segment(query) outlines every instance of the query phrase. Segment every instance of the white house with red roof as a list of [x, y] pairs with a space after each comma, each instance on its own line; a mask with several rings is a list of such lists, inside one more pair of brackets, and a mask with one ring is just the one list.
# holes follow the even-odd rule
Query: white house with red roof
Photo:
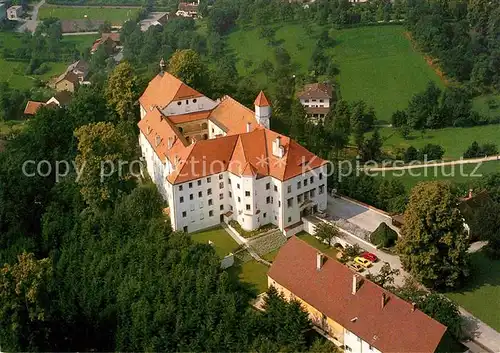
[[303, 216], [327, 207], [327, 179], [326, 162], [313, 154], [293, 140], [270, 130], [271, 106], [264, 93], [260, 91], [252, 111], [227, 95], [215, 101], [194, 90], [170, 74], [163, 71], [152, 80], [139, 100], [141, 113], [139, 141], [149, 174], [168, 203], [170, 216], [173, 229], [191, 232], [217, 225], [223, 221], [237, 220], [244, 230], [253, 230], [270, 223], [277, 225], [282, 230], [298, 227]]

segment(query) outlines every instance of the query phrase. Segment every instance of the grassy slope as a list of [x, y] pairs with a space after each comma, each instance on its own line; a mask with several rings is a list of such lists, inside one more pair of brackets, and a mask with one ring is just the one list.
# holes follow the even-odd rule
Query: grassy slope
[[[419, 182], [423, 181], [440, 180], [448, 180], [461, 183], [473, 182], [485, 175], [497, 172], [500, 173], [500, 161], [493, 161], [484, 163], [479, 166], [475, 164], [449, 166], [439, 167], [434, 167], [415, 169], [411, 170], [411, 175], [410, 170], [400, 171], [379, 172], [378, 174], [373, 173], [376, 177], [390, 179], [396, 179], [402, 182], [408, 191]], [[404, 176], [400, 174], [404, 172]]]
[[338, 44], [332, 49], [333, 59], [339, 65], [340, 71], [339, 81], [341, 94], [344, 99], [352, 101], [361, 99], [375, 107], [378, 120], [389, 121], [393, 112], [407, 107], [407, 103], [414, 94], [423, 90], [429, 81], [434, 81], [442, 87], [442, 83], [439, 78], [427, 64], [422, 55], [414, 50], [411, 44], [404, 36], [404, 28], [400, 26], [383, 26], [379, 27], [365, 27], [336, 31], [333, 35]]
[[380, 130], [381, 135], [384, 140], [384, 148], [391, 150], [398, 148], [406, 148], [411, 145], [417, 148], [420, 148], [429, 143], [442, 145], [445, 150], [444, 158], [452, 160], [460, 158], [473, 141], [481, 143], [498, 143], [500, 140], [500, 125], [488, 125], [469, 128], [448, 128], [436, 130], [427, 130], [424, 136], [419, 132], [412, 132], [408, 140], [404, 140], [397, 131], [391, 128], [384, 128]]
[[120, 25], [128, 19], [135, 17], [139, 10], [138, 8], [133, 8], [129, 9], [125, 8], [102, 8], [98, 6], [92, 7], [63, 7], [44, 5], [39, 9], [39, 19], [54, 17], [67, 20], [85, 19], [85, 14], [89, 20], [105, 20], [109, 21], [114, 25]]
[[487, 324], [498, 331], [500, 330], [500, 278], [498, 274], [500, 273], [500, 261], [495, 261], [488, 259], [483, 253], [479, 252], [471, 255], [472, 271], [467, 287], [456, 293], [448, 293], [447, 296], [469, 311]]
[[[3, 59], [0, 52], [0, 81], [8, 82], [13, 87], [21, 89], [28, 89], [32, 87], [35, 78], [42, 80], [47, 80], [59, 74], [64, 71], [69, 63], [53, 62], [48, 62], [50, 69], [48, 72], [42, 75], [36, 75], [28, 76], [24, 74], [27, 62], [9, 61]], [[96, 38], [96, 35], [83, 35], [81, 36], [70, 36], [64, 37], [62, 41], [64, 45], [74, 45], [80, 50], [88, 49]], [[0, 50], [5, 47], [9, 47], [13, 49], [18, 48], [21, 44], [20, 36], [18, 34], [10, 32], [0, 32]]]
[[[333, 61], [338, 64], [341, 72], [339, 80], [342, 97], [350, 101], [362, 99], [375, 107], [379, 119], [388, 120], [395, 110], [405, 108], [412, 95], [424, 89], [430, 79], [441, 85], [439, 78], [427, 64], [422, 56], [413, 50], [410, 43], [404, 36], [402, 26], [386, 26], [382, 27], [364, 27], [330, 32], [337, 44], [329, 50]], [[257, 29], [244, 28], [233, 32], [228, 39], [229, 46], [238, 56], [239, 60], [237, 68], [242, 75], [253, 75], [252, 71], [265, 59], [273, 60], [273, 54], [264, 39], [260, 39]], [[275, 38], [283, 41], [283, 46], [290, 54], [298, 72], [306, 75], [315, 45], [315, 36], [322, 30], [317, 26], [311, 25], [312, 35], [307, 35], [304, 26], [297, 24], [289, 24], [278, 29]], [[254, 77], [262, 86], [270, 86], [267, 78], [260, 74]], [[247, 69], [244, 65], [245, 60], [251, 60], [253, 65]]]

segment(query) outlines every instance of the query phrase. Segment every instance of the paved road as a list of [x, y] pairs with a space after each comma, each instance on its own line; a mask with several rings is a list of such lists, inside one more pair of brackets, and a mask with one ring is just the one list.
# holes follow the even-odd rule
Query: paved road
[[89, 32], [80, 32], [64, 33], [61, 35], [66, 36], [73, 36], [86, 35], [95, 34], [99, 34], [99, 32], [97, 31], [91, 31]]
[[[342, 218], [358, 226], [359, 227], [372, 232], [383, 222], [392, 227], [391, 223], [391, 218], [387, 215], [378, 212], [361, 204], [356, 203], [343, 198], [336, 198], [329, 196], [328, 197], [327, 213], [334, 218]], [[397, 229], [393, 227], [397, 231]]]
[[387, 171], [415, 169], [422, 168], [431, 167], [438, 166], [436, 167], [445, 166], [458, 165], [471, 164], [475, 164], [484, 162], [500, 160], [500, 155], [496, 156], [492, 156], [480, 158], [468, 159], [463, 159], [454, 161], [444, 162], [431, 162], [423, 164], [419, 164], [400, 166], [375, 167], [365, 167], [364, 170], [373, 172], [380, 171]]
[[38, 14], [40, 7], [44, 5], [45, 4], [45, 0], [43, 0], [33, 6], [33, 10], [31, 14], [31, 20], [28, 20], [16, 30], [19, 32], [25, 32], [26, 30], [30, 32], [34, 32], [36, 29], [38, 25], [39, 21], [37, 20], [38, 18]]

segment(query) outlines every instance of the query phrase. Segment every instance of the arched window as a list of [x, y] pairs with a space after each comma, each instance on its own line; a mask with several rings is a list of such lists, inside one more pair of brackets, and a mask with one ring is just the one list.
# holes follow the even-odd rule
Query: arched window
[[202, 129], [207, 129], [208, 128], [208, 124], [206, 123], [202, 123], [201, 126]]

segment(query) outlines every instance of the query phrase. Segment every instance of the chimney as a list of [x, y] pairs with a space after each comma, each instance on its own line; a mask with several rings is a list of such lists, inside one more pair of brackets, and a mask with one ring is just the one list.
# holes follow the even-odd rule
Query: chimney
[[411, 303], [412, 307], [411, 310], [413, 313], [416, 309], [416, 303], [414, 302]]
[[166, 64], [163, 58], [160, 61], [160, 73], [162, 76], [166, 68]]
[[321, 269], [324, 262], [324, 255], [322, 253], [318, 252], [317, 255], [317, 265], [316, 263], [317, 271], [319, 271]]
[[173, 145], [174, 141], [174, 138], [173, 137], [169, 137], [168, 140], [168, 149], [171, 149]]
[[246, 132], [250, 132], [251, 130], [251, 123], [249, 122], [247, 122], [246, 127]]
[[352, 293], [354, 296], [357, 292], [361, 284], [361, 280], [362, 281], [359, 275], [357, 274], [353, 274], [352, 289]]
[[384, 293], [382, 293], [382, 297], [381, 304], [382, 309], [384, 308], [387, 303], [389, 299], [389, 297]]
[[275, 140], [273, 142], [273, 151], [272, 151], [274, 156], [279, 158], [283, 158], [284, 154], [284, 148], [281, 144], [281, 136], [277, 136]]

